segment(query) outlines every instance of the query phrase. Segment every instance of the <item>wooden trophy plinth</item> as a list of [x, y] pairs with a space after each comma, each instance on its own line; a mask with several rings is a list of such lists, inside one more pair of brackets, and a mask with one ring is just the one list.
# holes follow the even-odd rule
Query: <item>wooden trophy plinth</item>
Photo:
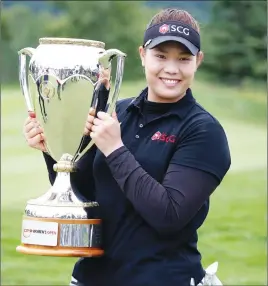
[[101, 219], [68, 219], [46, 218], [40, 218], [24, 216], [22, 225], [21, 244], [16, 249], [16, 251], [25, 254], [43, 256], [72, 257], [86, 257], [101, 256], [104, 252], [101, 248]]

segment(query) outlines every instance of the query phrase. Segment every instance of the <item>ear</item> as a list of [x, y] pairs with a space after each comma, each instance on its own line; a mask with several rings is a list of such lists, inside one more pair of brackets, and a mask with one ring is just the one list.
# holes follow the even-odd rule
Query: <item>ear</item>
[[202, 62], [204, 58], [204, 54], [201, 50], [200, 53], [199, 51], [196, 57], [197, 68], [198, 70], [198, 68]]
[[142, 66], [144, 67], [145, 63], [144, 65], [145, 57], [145, 50], [141, 45], [139, 48], [139, 52]]

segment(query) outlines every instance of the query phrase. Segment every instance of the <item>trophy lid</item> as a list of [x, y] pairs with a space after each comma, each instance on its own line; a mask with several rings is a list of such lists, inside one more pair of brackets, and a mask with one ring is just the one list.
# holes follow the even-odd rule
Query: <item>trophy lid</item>
[[40, 38], [39, 41], [40, 44], [61, 44], [78, 45], [94, 47], [103, 48], [105, 47], [105, 43], [100, 41], [88, 40], [84, 39], [66, 38], [59, 38], [47, 37], [43, 37], [45, 38]]

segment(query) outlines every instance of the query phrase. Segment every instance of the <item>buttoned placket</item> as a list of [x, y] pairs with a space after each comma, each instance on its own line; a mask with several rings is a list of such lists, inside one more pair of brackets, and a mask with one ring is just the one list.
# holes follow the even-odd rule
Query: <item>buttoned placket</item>
[[144, 126], [143, 122], [144, 120], [143, 121], [143, 116], [140, 117], [140, 123], [139, 121], [138, 125], [139, 129], [138, 127], [137, 132], [135, 136], [136, 139], [139, 139], [140, 137], [139, 133], [141, 128], [145, 127]]
[[140, 115], [140, 118], [138, 124], [138, 128], [137, 128], [135, 133], [134, 134], [134, 139], [131, 145], [132, 148], [133, 146], [135, 149], [134, 145], [135, 147], [137, 140], [138, 142], [140, 138], [141, 140], [141, 135], [142, 129], [143, 129], [148, 125], [149, 125], [153, 122], [157, 120], [158, 120], [169, 117], [171, 115], [164, 115], [154, 119], [150, 121], [145, 123], [143, 115]]
[[[134, 152], [134, 154], [137, 147], [140, 143], [140, 139], [142, 138], [141, 132], [145, 125], [143, 116], [140, 112], [139, 114], [139, 119], [138, 119], [134, 129], [131, 137], [132, 137], [132, 140], [127, 144], [130, 151]], [[127, 125], [123, 128], [126, 128], [125, 131], [126, 132], [131, 132], [127, 129]], [[130, 133], [127, 137], [129, 137]]]
[[[144, 128], [156, 121], [161, 119], [170, 117], [171, 115], [172, 114], [167, 114], [161, 115], [147, 122], [146, 119], [140, 110], [138, 111], [136, 109], [136, 112], [137, 112], [135, 116], [139, 116], [139, 118], [137, 121], [135, 129], [133, 131], [132, 136], [130, 134], [130, 137], [128, 136], [131, 141], [127, 144], [130, 151], [135, 153], [137, 146], [142, 143], [140, 143], [143, 138], [148, 135], [145, 131]], [[127, 125], [123, 128], [126, 128], [125, 131], [126, 132], [130, 132], [127, 129]], [[131, 112], [135, 112], [135, 111], [129, 111]], [[132, 140], [130, 139], [132, 137]]]

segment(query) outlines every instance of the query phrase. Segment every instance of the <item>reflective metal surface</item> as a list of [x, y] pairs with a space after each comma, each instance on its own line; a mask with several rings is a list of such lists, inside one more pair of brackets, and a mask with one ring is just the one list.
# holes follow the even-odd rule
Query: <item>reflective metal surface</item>
[[100, 247], [102, 242], [101, 239], [101, 225], [97, 224], [61, 224], [60, 227], [60, 246], [64, 246], [64, 247], [68, 246], [73, 247]]
[[[53, 168], [58, 173], [54, 184], [43, 196], [28, 202], [25, 211], [26, 216], [41, 218], [80, 219], [88, 219], [87, 209], [98, 206], [98, 202], [83, 202], [76, 196], [71, 187], [70, 180], [70, 172], [76, 171], [76, 163], [87, 150], [92, 147], [93, 141], [88, 140], [87, 147], [84, 143], [85, 137], [83, 135], [84, 129], [89, 110], [92, 106], [95, 110], [102, 95], [99, 91], [100, 85], [100, 76], [103, 69], [111, 69], [111, 62], [113, 58], [117, 58], [117, 66], [114, 93], [110, 94], [105, 104], [109, 104], [108, 112], [111, 114], [115, 108], [116, 101], [118, 97], [123, 75], [124, 60], [126, 55], [117, 49], [104, 50], [105, 44], [101, 42], [81, 39], [55, 38], [41, 38], [39, 41], [40, 45], [36, 48], [25, 48], [19, 51], [19, 78], [22, 92], [24, 96], [28, 112], [34, 113], [44, 132], [48, 153], [57, 163]], [[66, 225], [62, 227], [63, 237], [62, 244], [82, 244], [84, 233], [89, 234], [98, 226], [82, 225], [77, 225], [77, 231], [74, 230], [75, 226]], [[26, 65], [26, 55], [31, 56], [28, 69]]]
[[[118, 61], [116, 74], [114, 94], [110, 94], [109, 101], [109, 114], [113, 111], [118, 97], [123, 75], [123, 71], [125, 54], [116, 49], [104, 50], [104, 43], [90, 40], [51, 38], [42, 38], [39, 45], [36, 49], [30, 48], [23, 49], [19, 52], [20, 56], [20, 82], [22, 91], [25, 98], [28, 111], [35, 111], [37, 117], [44, 130], [44, 134], [47, 140], [47, 149], [51, 156], [57, 161], [59, 161], [64, 152], [74, 156], [74, 161], [76, 161], [92, 146], [93, 142], [82, 153], [79, 147], [82, 139], [85, 123], [90, 107], [96, 107], [98, 100], [95, 98], [102, 95], [97, 91], [100, 86], [98, 81], [100, 76], [101, 70], [111, 67], [111, 60], [116, 56]], [[27, 87], [26, 72], [26, 55], [31, 56], [28, 79], [29, 87]]]
[[81, 202], [74, 193], [71, 187], [70, 182], [70, 173], [66, 172], [58, 172], [55, 182], [51, 188], [42, 196], [36, 199], [29, 200], [25, 209], [25, 214], [30, 217], [48, 218], [71, 219], [87, 219], [88, 217], [87, 208], [98, 207], [98, 202]]

